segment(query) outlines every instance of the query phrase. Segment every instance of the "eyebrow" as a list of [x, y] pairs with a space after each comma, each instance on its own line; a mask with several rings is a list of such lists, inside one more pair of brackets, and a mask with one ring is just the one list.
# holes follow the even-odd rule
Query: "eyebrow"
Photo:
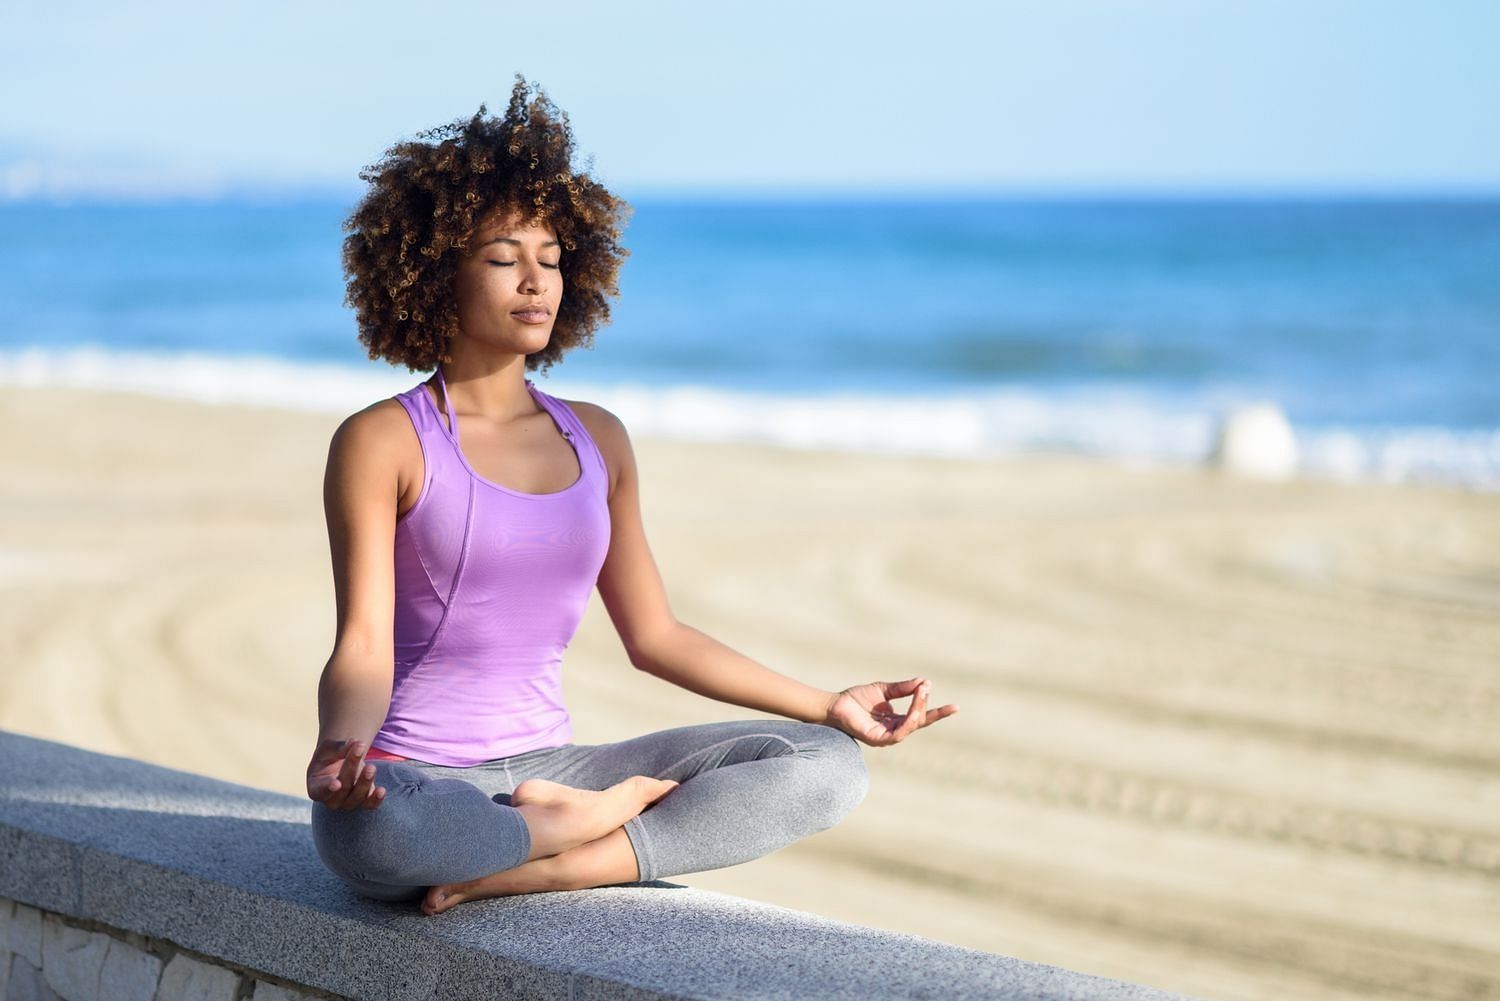
[[[484, 242], [481, 247], [494, 243], [509, 243], [517, 246], [521, 246], [522, 242], [513, 238], [505, 237], [494, 237], [489, 240]], [[541, 244], [542, 249], [559, 246], [559, 242], [554, 240]]]

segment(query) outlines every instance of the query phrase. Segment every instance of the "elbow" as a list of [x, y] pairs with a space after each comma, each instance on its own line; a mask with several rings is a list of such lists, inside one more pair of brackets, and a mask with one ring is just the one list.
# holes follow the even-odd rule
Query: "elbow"
[[648, 674], [655, 674], [655, 662], [641, 649], [627, 647], [627, 654], [630, 664], [636, 669]]
[[673, 647], [676, 640], [681, 634], [681, 625], [674, 620], [644, 635], [626, 640], [624, 644], [629, 661], [636, 669], [652, 675], [659, 675], [661, 664], [670, 660]]

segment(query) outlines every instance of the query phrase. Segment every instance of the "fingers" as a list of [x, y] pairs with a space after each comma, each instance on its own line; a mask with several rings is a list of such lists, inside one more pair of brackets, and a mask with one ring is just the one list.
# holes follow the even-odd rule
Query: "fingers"
[[920, 727], [925, 716], [928, 684], [924, 680], [918, 679], [918, 683], [911, 705], [901, 723], [893, 729], [888, 729], [879, 735], [878, 739], [869, 741], [873, 746], [883, 746], [897, 743]]
[[929, 685], [924, 679], [918, 686], [911, 705], [904, 721], [892, 735], [897, 742], [921, 727], [926, 718], [926, 708]]
[[327, 802], [331, 809], [344, 809], [352, 798], [353, 789], [359, 764], [359, 757], [363, 749], [358, 742], [351, 741], [344, 749], [342, 762], [332, 786], [334, 792]]
[[[347, 811], [362, 808], [374, 810], [384, 802], [387, 789], [375, 785], [376, 771], [374, 764], [360, 762], [368, 747], [362, 742], [330, 738], [320, 742], [315, 750], [312, 763], [309, 767], [308, 791], [310, 799], [322, 803], [329, 808]], [[326, 770], [336, 762], [340, 763], [335, 774], [328, 774]]]
[[337, 781], [336, 776], [328, 774], [327, 768], [341, 756], [348, 741], [330, 738], [318, 742], [307, 770], [307, 786], [309, 797], [315, 801], [327, 804], [334, 792], [341, 787]]
[[327, 767], [342, 758], [349, 752], [352, 741], [348, 739], [328, 738], [318, 742], [308, 768], [310, 789], [317, 787], [326, 789], [333, 779], [325, 774]]
[[926, 726], [953, 715], [959, 711], [958, 705], [954, 704], [946, 704], [946, 705], [927, 711], [926, 718], [921, 725]]
[[931, 686], [924, 680], [919, 687], [909, 712], [901, 725], [890, 734], [891, 742], [899, 741], [916, 730], [953, 715], [959, 711], [958, 704], [947, 704], [930, 710], [925, 707]]
[[894, 682], [878, 682], [886, 699], [897, 698], [912, 694], [920, 684], [927, 680], [919, 676], [904, 681]]
[[351, 809], [369, 806], [376, 772], [374, 765], [369, 762], [362, 765], [356, 765], [359, 769], [358, 778], [350, 796]]
[[337, 775], [329, 784], [330, 794], [324, 802], [330, 809], [351, 810], [363, 806], [373, 809], [382, 801], [384, 793], [381, 789], [376, 797], [371, 796], [375, 774], [374, 764], [361, 763], [361, 757], [365, 750], [363, 742], [350, 742], [344, 750], [344, 759]]
[[846, 719], [843, 724], [855, 736], [872, 746], [886, 746], [899, 742], [917, 730], [957, 713], [959, 709], [958, 704], [948, 704], [929, 710], [927, 705], [930, 694], [930, 681], [921, 675], [906, 680], [894, 682], [873, 682], [869, 687], [879, 688], [888, 699], [898, 699], [909, 694], [913, 698], [906, 714], [898, 713], [889, 701], [882, 701], [865, 709], [860, 715], [862, 719]]
[[954, 704], [948, 704], [925, 712], [918, 729], [929, 726], [958, 712], [958, 706]]

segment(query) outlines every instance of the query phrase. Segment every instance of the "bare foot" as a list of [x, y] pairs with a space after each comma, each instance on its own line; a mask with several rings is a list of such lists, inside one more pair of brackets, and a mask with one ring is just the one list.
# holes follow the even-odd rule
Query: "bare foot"
[[557, 874], [559, 856], [549, 856], [528, 861], [519, 866], [470, 881], [431, 886], [420, 905], [422, 910], [428, 917], [441, 913], [461, 902], [492, 897], [563, 889]]
[[428, 916], [437, 915], [462, 902], [500, 896], [576, 889], [633, 882], [640, 878], [634, 850], [623, 828], [617, 828], [608, 835], [560, 854], [536, 859], [516, 867], [470, 881], [429, 887], [420, 908]]
[[511, 804], [522, 812], [531, 836], [532, 847], [527, 862], [557, 854], [606, 835], [677, 787], [678, 782], [637, 775], [601, 791], [584, 790], [541, 779], [528, 779], [517, 785], [511, 796]]

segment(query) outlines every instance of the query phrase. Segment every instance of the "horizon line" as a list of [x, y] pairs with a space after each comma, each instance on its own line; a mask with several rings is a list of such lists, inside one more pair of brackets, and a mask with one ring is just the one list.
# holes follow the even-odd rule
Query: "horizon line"
[[[1080, 202], [1114, 201], [1125, 202], [1386, 201], [1500, 201], [1500, 183], [1481, 185], [1387, 184], [1285, 184], [1263, 185], [1210, 184], [976, 185], [888, 185], [857, 188], [812, 184], [798, 186], [690, 185], [613, 185], [614, 193], [630, 204], [747, 204], [817, 202], [823, 204], [1039, 201]], [[355, 202], [365, 194], [366, 186], [312, 183], [271, 185], [229, 183], [208, 188], [160, 189], [118, 188], [8, 192], [0, 187], [0, 207], [93, 205], [137, 206], [242, 203]]]

